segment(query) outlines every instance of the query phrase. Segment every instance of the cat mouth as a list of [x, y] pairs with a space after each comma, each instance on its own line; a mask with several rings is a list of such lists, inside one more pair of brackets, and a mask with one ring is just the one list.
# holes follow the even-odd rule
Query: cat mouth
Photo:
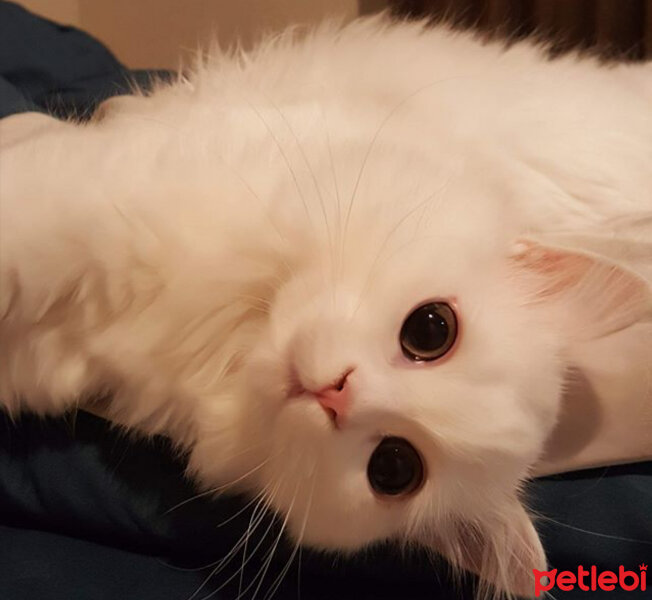
[[325, 406], [324, 411], [331, 421], [335, 429], [339, 429], [340, 425], [338, 421], [338, 417], [336, 411], [331, 408]]
[[312, 413], [318, 412], [312, 408], [318, 405], [322, 413], [327, 417], [328, 421], [333, 429], [337, 430], [341, 429], [344, 423], [344, 419], [339, 415], [336, 409], [319, 400], [319, 398], [314, 393], [304, 389], [301, 389], [291, 394], [287, 393], [287, 403], [301, 404]]
[[311, 389], [305, 386], [295, 369], [291, 369], [288, 380], [287, 396], [288, 400], [315, 403], [319, 405], [335, 429], [340, 429], [348, 418], [353, 401], [353, 396], [350, 383], [347, 379], [356, 368], [350, 367], [343, 371], [339, 377], [331, 383]]

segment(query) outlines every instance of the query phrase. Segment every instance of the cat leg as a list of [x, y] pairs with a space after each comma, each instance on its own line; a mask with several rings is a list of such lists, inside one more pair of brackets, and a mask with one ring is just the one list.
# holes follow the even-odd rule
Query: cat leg
[[[0, 125], [0, 406], [13, 414], [25, 409], [48, 414], [63, 412], [77, 403], [91, 391], [89, 384], [94, 378], [92, 360], [83, 345], [81, 336], [85, 317], [81, 302], [89, 292], [90, 260], [84, 246], [84, 235], [74, 235], [76, 206], [82, 205], [70, 192], [59, 195], [63, 200], [56, 200], [51, 188], [56, 179], [58, 160], [63, 164], [71, 158], [59, 145], [59, 135], [76, 126], [40, 114], [26, 114], [4, 119]], [[47, 185], [48, 177], [36, 177], [38, 170], [46, 171], [43, 163], [46, 159], [52, 162], [47, 171], [54, 179]]]

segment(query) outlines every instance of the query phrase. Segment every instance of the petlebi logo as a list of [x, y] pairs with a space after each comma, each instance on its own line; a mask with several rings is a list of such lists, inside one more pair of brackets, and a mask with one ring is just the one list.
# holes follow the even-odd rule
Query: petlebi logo
[[535, 596], [540, 597], [541, 593], [549, 591], [555, 587], [562, 591], [570, 591], [576, 588], [588, 592], [600, 590], [605, 591], [611, 591], [618, 589], [625, 591], [647, 591], [647, 564], [643, 563], [638, 566], [638, 571], [626, 570], [624, 566], [620, 565], [617, 571], [599, 571], [595, 565], [586, 569], [580, 565], [576, 572], [567, 570], [563, 571], [556, 569], [548, 571], [540, 571], [533, 569], [535, 585]]

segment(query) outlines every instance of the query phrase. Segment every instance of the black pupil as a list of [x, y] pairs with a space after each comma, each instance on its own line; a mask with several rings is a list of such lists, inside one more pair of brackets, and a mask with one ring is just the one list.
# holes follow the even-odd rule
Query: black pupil
[[414, 360], [433, 360], [442, 356], [450, 349], [455, 338], [456, 330], [456, 323], [455, 316], [451, 308], [446, 303], [431, 302], [416, 309], [407, 317], [401, 329], [400, 340], [403, 351], [408, 357]]
[[413, 348], [428, 351], [436, 350], [445, 344], [448, 337], [449, 331], [448, 325], [442, 316], [433, 310], [429, 306], [425, 306], [415, 312], [410, 319], [410, 325], [406, 331], [410, 344]]
[[421, 460], [418, 454], [411, 444], [402, 438], [394, 437], [389, 437], [382, 440], [373, 452], [368, 465], [368, 479], [372, 487], [377, 493], [385, 495], [396, 495], [412, 491], [420, 485], [423, 477], [423, 468]]

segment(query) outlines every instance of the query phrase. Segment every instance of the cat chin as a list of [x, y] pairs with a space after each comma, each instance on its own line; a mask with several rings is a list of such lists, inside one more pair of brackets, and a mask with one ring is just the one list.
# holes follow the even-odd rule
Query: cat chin
[[[383, 506], [367, 489], [351, 495], [342, 494], [339, 498], [339, 504], [335, 506], [329, 502], [329, 497], [336, 497], [336, 491], [329, 489], [329, 481], [315, 489], [306, 481], [303, 493], [295, 499], [290, 499], [289, 507], [283, 500], [284, 507], [276, 509], [282, 520], [287, 519], [286, 527], [288, 536], [296, 542], [314, 549], [336, 552], [353, 553], [380, 541], [399, 536], [401, 529], [405, 522], [402, 508], [398, 506]], [[296, 481], [289, 485], [295, 491]]]

